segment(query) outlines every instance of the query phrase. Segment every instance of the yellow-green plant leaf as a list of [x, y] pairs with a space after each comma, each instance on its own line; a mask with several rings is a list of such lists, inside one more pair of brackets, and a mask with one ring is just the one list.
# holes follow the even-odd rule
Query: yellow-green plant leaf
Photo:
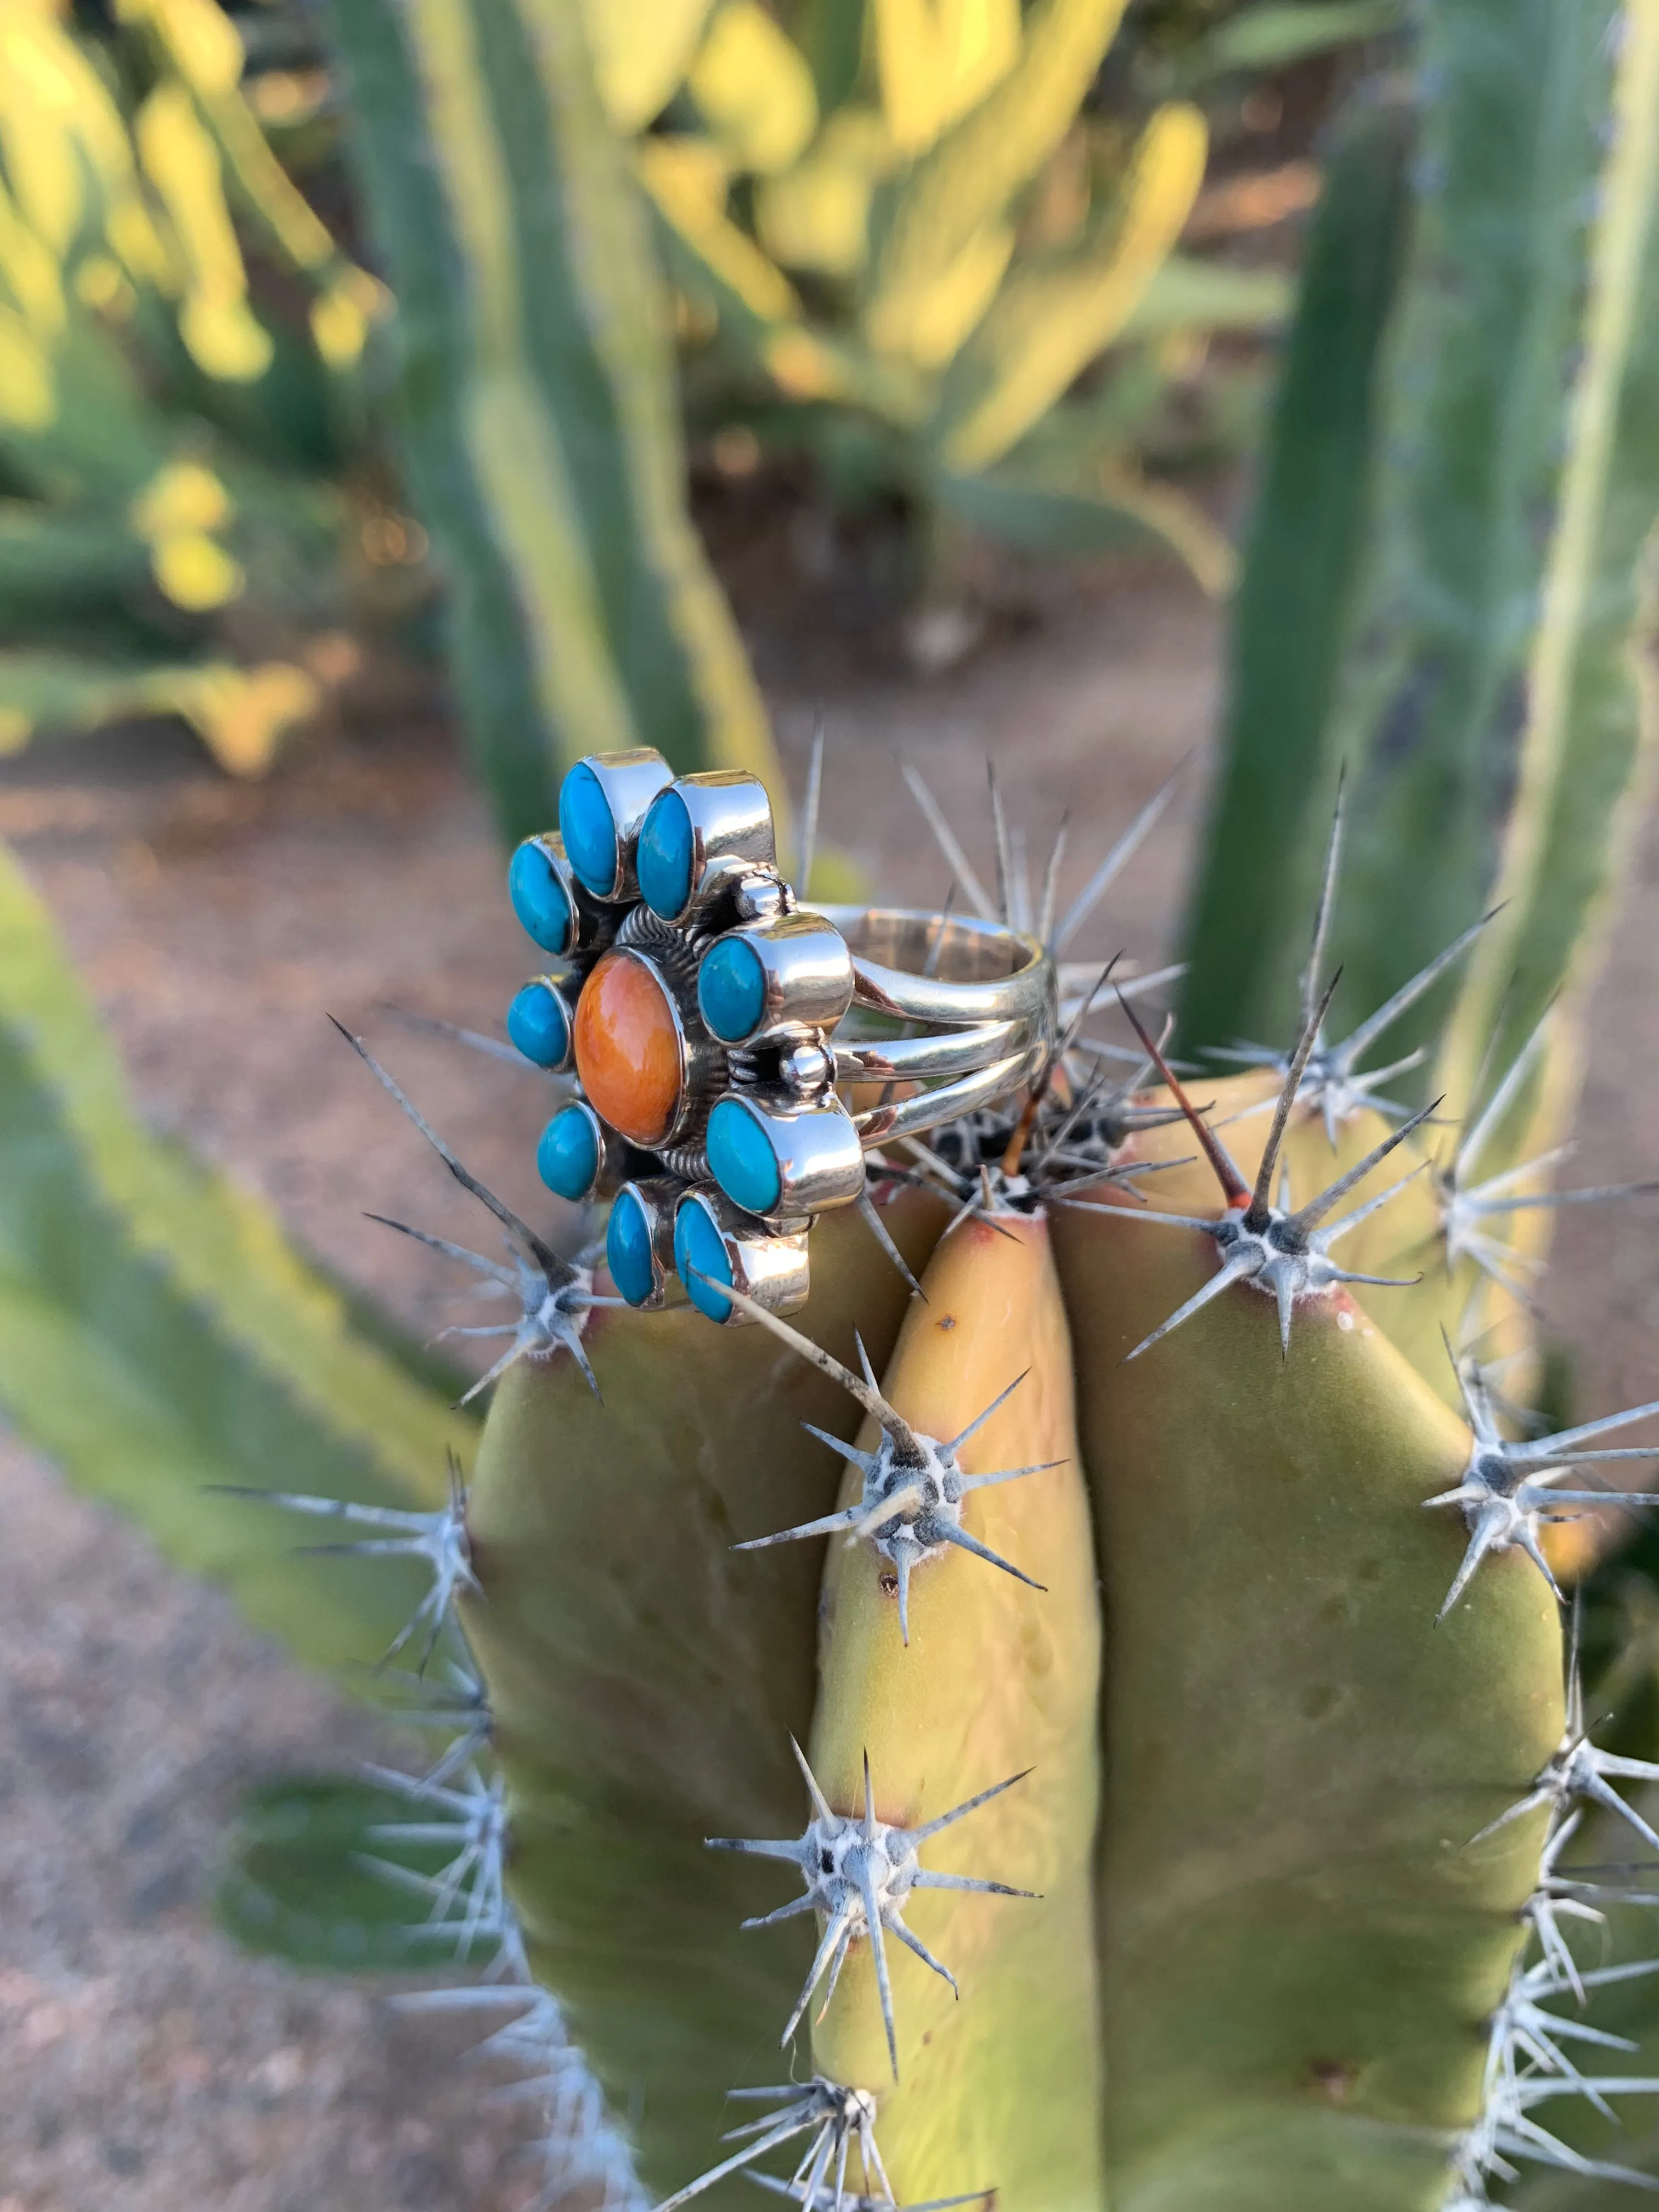
[[[276, 661], [246, 668], [219, 660], [190, 665], [149, 664], [123, 668], [41, 649], [0, 653], [0, 753], [20, 750], [34, 734], [93, 729], [117, 720], [176, 714], [195, 730], [221, 767], [234, 775], [253, 777], [265, 773], [287, 735], [316, 712], [323, 696], [315, 678], [296, 665]], [[174, 548], [194, 533], [181, 532], [158, 542]]]
[[1019, 52], [1021, 28], [1019, 0], [873, 0], [874, 46], [884, 112], [893, 145], [911, 159], [929, 148], [945, 130], [982, 100], [1012, 66]]
[[118, 0], [120, 19], [145, 27], [161, 61], [191, 92], [200, 118], [228, 171], [240, 204], [253, 216], [282, 260], [296, 273], [323, 289], [312, 325], [319, 352], [331, 367], [347, 368], [360, 355], [369, 322], [387, 313], [391, 299], [384, 286], [351, 262], [270, 149], [258, 119], [240, 88], [245, 56], [240, 33], [216, 0]]
[[759, 175], [787, 169], [801, 155], [818, 122], [816, 88], [805, 58], [757, 0], [727, 0], [716, 15], [689, 71], [688, 85], [698, 108], [735, 167]]
[[1163, 337], [1179, 331], [1264, 331], [1277, 329], [1285, 322], [1294, 304], [1295, 287], [1285, 271], [1201, 259], [1174, 251], [1159, 265], [1120, 333], [1124, 338]]
[[908, 305], [902, 354], [918, 369], [941, 370], [952, 360], [989, 311], [1009, 267], [1016, 241], [1012, 225], [994, 222], [969, 239], [956, 258], [919, 287]]
[[1121, 18], [1126, 0], [1039, 0], [1025, 18], [1020, 58], [982, 100], [941, 137], [882, 204], [865, 321], [870, 341], [881, 351], [903, 354], [909, 299], [960, 254], [972, 237], [1006, 214], [1014, 197], [1034, 178], [1071, 129]]
[[711, 0], [584, 0], [583, 15], [600, 97], [614, 127], [626, 135], [640, 131], [658, 115], [683, 81], [709, 14]]
[[848, 106], [830, 117], [801, 161], [784, 174], [760, 181], [755, 194], [756, 225], [765, 248], [783, 265], [842, 279], [855, 275], [867, 259], [870, 206], [878, 180], [893, 163], [893, 149], [882, 117], [872, 108]]
[[1139, 143], [1119, 202], [1103, 228], [1075, 252], [1035, 262], [1009, 282], [947, 379], [940, 403], [938, 438], [947, 465], [957, 472], [981, 469], [1009, 450], [1068, 387], [1081, 369], [1118, 336], [1179, 236], [1202, 181], [1207, 147], [1207, 130], [1200, 112], [1187, 103], [1170, 103], [1153, 114]]
[[272, 357], [272, 342], [249, 305], [246, 267], [224, 197], [219, 154], [185, 87], [176, 82], [162, 82], [149, 95], [135, 121], [135, 137], [144, 172], [166, 207], [185, 264], [185, 296], [179, 313], [179, 331], [192, 356], [208, 374], [231, 381], [248, 381], [263, 374]]
[[712, 143], [696, 137], [656, 136], [643, 140], [639, 151], [640, 173], [659, 212], [715, 276], [755, 316], [769, 324], [796, 319], [801, 308], [798, 295], [786, 276], [726, 213], [729, 173], [725, 158]]

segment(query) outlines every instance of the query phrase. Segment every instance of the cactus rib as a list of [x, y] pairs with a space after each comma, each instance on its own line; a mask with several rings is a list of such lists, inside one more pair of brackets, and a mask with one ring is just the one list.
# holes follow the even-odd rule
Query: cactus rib
[[1490, 1234], [1484, 1225], [1490, 1218], [1530, 1212], [1548, 1212], [1569, 1205], [1601, 1203], [1654, 1194], [1659, 1184], [1650, 1181], [1565, 1190], [1522, 1190], [1516, 1187], [1547, 1174], [1571, 1154], [1571, 1145], [1558, 1146], [1476, 1182], [1472, 1180], [1476, 1164], [1540, 1067], [1547, 1042], [1547, 1014], [1527, 1039], [1475, 1119], [1467, 1127], [1448, 1166], [1437, 1171], [1434, 1184], [1449, 1270], [1467, 1256], [1486, 1277], [1524, 1304], [1530, 1304], [1535, 1277], [1542, 1271], [1543, 1257]]

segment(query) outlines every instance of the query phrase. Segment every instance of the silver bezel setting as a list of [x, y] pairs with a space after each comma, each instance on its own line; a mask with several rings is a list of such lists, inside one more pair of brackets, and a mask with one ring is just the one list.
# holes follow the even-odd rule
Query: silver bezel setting
[[[786, 1091], [766, 1089], [727, 1091], [714, 1105], [733, 1102], [758, 1124], [779, 1169], [780, 1195], [775, 1206], [749, 1218], [774, 1223], [788, 1222], [856, 1200], [866, 1186], [865, 1152], [858, 1128], [840, 1100], [830, 1094], [823, 1103], [804, 1104]], [[720, 1187], [711, 1163], [710, 1176], [732, 1206], [738, 1203]]]
[[616, 933], [618, 918], [614, 910], [595, 898], [578, 878], [568, 860], [562, 835], [556, 830], [534, 834], [520, 842], [535, 847], [544, 854], [568, 902], [574, 920], [573, 941], [562, 954], [550, 954], [551, 957], [575, 963], [586, 957], [597, 957], [609, 945]]
[[592, 773], [609, 810], [615, 834], [617, 861], [611, 888], [604, 893], [585, 890], [586, 896], [608, 905], [629, 904], [639, 898], [635, 866], [635, 849], [640, 830], [654, 799], [674, 780], [667, 764], [653, 747], [639, 747], [586, 757], [576, 765]]
[[[809, 1290], [808, 1233], [810, 1224], [799, 1218], [787, 1225], [765, 1226], [758, 1218], [738, 1208], [714, 1183], [696, 1184], [681, 1193], [675, 1218], [690, 1206], [702, 1211], [719, 1234], [732, 1273], [732, 1286], [774, 1314], [788, 1314], [805, 1304]], [[716, 1327], [744, 1326], [749, 1319], [733, 1303]], [[726, 1287], [710, 1278], [710, 1287], [717, 1296]]]
[[792, 1042], [803, 1030], [832, 1031], [846, 1017], [853, 1003], [854, 981], [852, 957], [840, 933], [814, 911], [797, 908], [774, 917], [726, 930], [705, 949], [704, 960], [725, 942], [739, 939], [755, 953], [763, 977], [761, 1018], [741, 1039], [726, 1041], [733, 1048], [764, 1043], [789, 1035]]
[[688, 897], [678, 912], [659, 917], [677, 925], [707, 909], [748, 873], [776, 873], [775, 836], [769, 800], [762, 781], [743, 770], [701, 771], [676, 779], [659, 792], [652, 803], [672, 794], [684, 805], [691, 835]]

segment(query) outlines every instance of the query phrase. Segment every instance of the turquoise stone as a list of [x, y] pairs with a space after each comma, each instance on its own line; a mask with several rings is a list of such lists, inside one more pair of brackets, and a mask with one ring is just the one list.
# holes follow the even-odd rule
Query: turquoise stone
[[781, 1194], [781, 1170], [773, 1147], [762, 1124], [740, 1100], [728, 1097], [717, 1103], [709, 1119], [706, 1145], [708, 1164], [714, 1178], [733, 1203], [752, 1213], [765, 1214], [777, 1206]]
[[674, 1246], [677, 1269], [693, 1304], [711, 1320], [723, 1323], [732, 1310], [730, 1301], [719, 1294], [702, 1276], [731, 1285], [732, 1279], [732, 1267], [721, 1235], [704, 1209], [694, 1201], [681, 1204], [676, 1217]]
[[559, 1067], [566, 1059], [569, 1045], [569, 1029], [563, 1006], [556, 993], [546, 984], [537, 981], [522, 988], [510, 1004], [506, 1024], [509, 1040], [527, 1060], [548, 1070]]
[[618, 1292], [630, 1306], [640, 1307], [650, 1298], [654, 1285], [650, 1223], [642, 1203], [633, 1191], [624, 1188], [613, 1206], [607, 1231], [607, 1266]]
[[559, 955], [569, 951], [572, 931], [572, 912], [569, 901], [545, 851], [532, 839], [520, 844], [511, 860], [508, 874], [509, 896], [515, 915], [532, 939], [546, 951]]
[[661, 916], [671, 921], [684, 912], [690, 896], [694, 842], [690, 819], [682, 796], [670, 789], [656, 798], [646, 817], [636, 847], [636, 873], [641, 892], [647, 903]]
[[719, 940], [702, 960], [698, 973], [698, 999], [702, 1018], [714, 1036], [726, 1042], [739, 1042], [751, 1034], [762, 1020], [765, 1000], [765, 972], [755, 947], [739, 935]]
[[537, 1160], [538, 1171], [545, 1185], [558, 1196], [575, 1202], [585, 1199], [591, 1194], [599, 1175], [600, 1164], [599, 1141], [592, 1120], [583, 1108], [573, 1104], [563, 1109], [548, 1122], [538, 1145]]
[[611, 896], [618, 868], [616, 827], [602, 787], [591, 768], [580, 763], [565, 776], [559, 799], [560, 826], [568, 861], [580, 882], [598, 896]]

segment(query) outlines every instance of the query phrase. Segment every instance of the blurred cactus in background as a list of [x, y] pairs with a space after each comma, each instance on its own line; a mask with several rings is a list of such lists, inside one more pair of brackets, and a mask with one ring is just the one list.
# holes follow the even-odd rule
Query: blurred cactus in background
[[301, 67], [246, 76], [242, 37], [215, 0], [124, 0], [112, 21], [83, 33], [53, 0], [10, 0], [0, 15], [0, 745], [15, 750], [35, 732], [170, 712], [190, 721], [227, 769], [253, 775], [359, 658], [353, 627], [401, 616], [419, 597], [422, 532], [398, 513], [368, 433], [362, 359], [389, 297], [325, 223], [270, 146], [264, 110], [289, 118], [316, 101], [320, 61], [295, 21], [274, 11], [258, 28], [297, 41]]

